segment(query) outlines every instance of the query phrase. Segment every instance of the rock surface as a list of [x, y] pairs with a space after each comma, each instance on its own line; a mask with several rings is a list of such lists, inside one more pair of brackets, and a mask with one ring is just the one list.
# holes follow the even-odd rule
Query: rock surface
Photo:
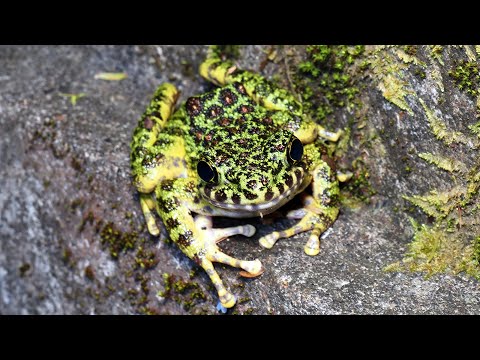
[[[217, 296], [207, 276], [170, 242], [147, 235], [136, 192], [130, 183], [129, 144], [133, 129], [157, 85], [166, 81], [175, 83], [182, 92], [182, 99], [211, 87], [195, 73], [206, 52], [206, 46], [137, 47], [133, 46], [1, 46], [0, 51], [0, 238], [0, 314], [123, 314], [140, 313], [181, 314], [216, 313]], [[370, 170], [370, 180], [376, 192], [369, 204], [357, 209], [342, 208], [339, 218], [323, 238], [321, 252], [317, 257], [308, 257], [302, 252], [307, 233], [280, 242], [271, 250], [262, 249], [257, 242], [260, 236], [292, 223], [288, 220], [262, 221], [256, 218], [248, 221], [258, 228], [254, 238], [233, 237], [220, 245], [225, 251], [239, 258], [260, 259], [266, 268], [264, 275], [254, 279], [240, 278], [236, 269], [217, 266], [226, 284], [239, 297], [239, 304], [230, 313], [279, 314], [480, 314], [480, 290], [478, 281], [465, 275], [435, 275], [427, 279], [420, 273], [392, 273], [382, 271], [385, 266], [402, 258], [413, 235], [401, 196], [427, 192], [433, 186], [448, 189], [450, 178], [440, 171], [430, 169], [422, 160], [409, 155], [412, 145], [416, 151], [432, 151], [439, 146], [431, 133], [422, 105], [415, 96], [405, 96], [410, 113], [387, 101], [371, 80], [366, 79], [361, 97], [370, 127], [386, 134], [376, 140], [365, 158]], [[445, 93], [450, 94], [445, 102], [429, 70], [424, 80], [406, 70], [405, 79], [428, 106], [439, 111], [452, 129], [463, 131], [475, 118], [475, 103], [444, 77]], [[258, 69], [265, 57], [265, 47], [249, 46], [242, 49], [238, 62], [242, 68]], [[94, 78], [99, 72], [126, 72], [129, 78], [121, 81], [107, 81]], [[274, 74], [280, 65], [270, 61], [261, 72], [268, 76]], [[217, 218], [215, 224], [238, 224], [244, 222]], [[74, 107], [67, 94], [80, 94]], [[476, 156], [470, 152], [456, 152], [459, 158]], [[346, 124], [345, 114], [338, 113], [339, 124]], [[405, 171], [405, 155], [414, 171]], [[455, 50], [448, 53], [445, 62], [458, 55]], [[109, 243], [123, 243], [123, 249], [111, 247]]]

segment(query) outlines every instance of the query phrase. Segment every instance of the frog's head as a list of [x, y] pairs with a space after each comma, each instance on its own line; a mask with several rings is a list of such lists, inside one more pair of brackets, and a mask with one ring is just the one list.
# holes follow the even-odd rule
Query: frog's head
[[236, 139], [220, 143], [206, 150], [197, 165], [197, 170], [200, 180], [199, 190], [203, 197], [215, 207], [243, 212], [269, 213], [290, 200], [299, 190], [303, 183], [305, 172], [305, 164], [302, 160], [303, 156], [303, 146], [300, 140], [287, 130], [280, 130], [263, 139], [259, 138], [249, 142], [242, 139]]

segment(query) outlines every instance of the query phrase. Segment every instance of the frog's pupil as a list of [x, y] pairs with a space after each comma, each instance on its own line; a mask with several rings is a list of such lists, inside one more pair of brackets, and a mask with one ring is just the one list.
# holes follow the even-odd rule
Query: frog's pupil
[[294, 161], [300, 161], [303, 155], [303, 145], [299, 139], [295, 138], [292, 142], [290, 146], [289, 155], [290, 159]]
[[213, 168], [205, 161], [202, 160], [198, 162], [197, 167], [197, 172], [201, 179], [205, 181], [205, 182], [209, 182], [216, 179], [216, 172], [214, 168]]

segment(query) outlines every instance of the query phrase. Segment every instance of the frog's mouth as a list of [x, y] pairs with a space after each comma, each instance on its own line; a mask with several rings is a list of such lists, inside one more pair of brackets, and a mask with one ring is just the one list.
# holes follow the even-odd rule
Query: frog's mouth
[[[228, 215], [230, 217], [263, 216], [276, 210], [289, 201], [297, 194], [305, 189], [309, 182], [305, 178], [305, 171], [300, 167], [290, 174], [285, 182], [279, 183], [274, 188], [270, 188], [263, 191], [258, 191], [258, 196], [254, 199], [247, 199], [246, 194], [239, 195], [231, 191], [224, 186], [220, 187], [209, 186], [201, 187], [200, 192], [207, 201], [217, 208], [229, 210]], [[229, 193], [233, 194], [231, 197], [225, 195]]]

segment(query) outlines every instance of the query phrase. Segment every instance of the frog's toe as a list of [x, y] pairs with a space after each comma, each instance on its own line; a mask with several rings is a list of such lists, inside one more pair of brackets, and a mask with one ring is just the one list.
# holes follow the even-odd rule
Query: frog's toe
[[316, 234], [312, 234], [309, 238], [307, 242], [304, 247], [304, 252], [308, 255], [313, 256], [317, 255], [320, 251], [320, 243], [319, 238]]
[[241, 276], [250, 278], [252, 277], [256, 277], [260, 275], [264, 272], [264, 268], [260, 261], [257, 259], [253, 261], [242, 261], [241, 268], [245, 270], [240, 272]]
[[211, 217], [203, 216], [196, 216], [195, 223], [197, 228], [203, 235], [208, 242], [213, 242], [218, 243], [222, 241], [231, 236], [238, 235], [243, 235], [249, 237], [253, 236], [256, 232], [256, 228], [249, 224], [226, 228], [212, 228], [212, 222]]
[[290, 219], [300, 219], [304, 218], [307, 214], [307, 210], [304, 208], [300, 208], [298, 209], [292, 210], [287, 213], [286, 217]]
[[259, 239], [259, 244], [263, 247], [267, 249], [271, 249], [275, 244], [279, 237], [276, 236], [274, 231], [274, 233], [269, 234]]
[[242, 234], [247, 237], [250, 237], [254, 235], [256, 231], [256, 228], [253, 226], [249, 224], [243, 226], [243, 230]]
[[230, 292], [226, 292], [223, 296], [220, 297], [220, 302], [222, 306], [228, 309], [228, 308], [232, 308], [235, 305], [236, 301], [236, 297], [232, 294]]

